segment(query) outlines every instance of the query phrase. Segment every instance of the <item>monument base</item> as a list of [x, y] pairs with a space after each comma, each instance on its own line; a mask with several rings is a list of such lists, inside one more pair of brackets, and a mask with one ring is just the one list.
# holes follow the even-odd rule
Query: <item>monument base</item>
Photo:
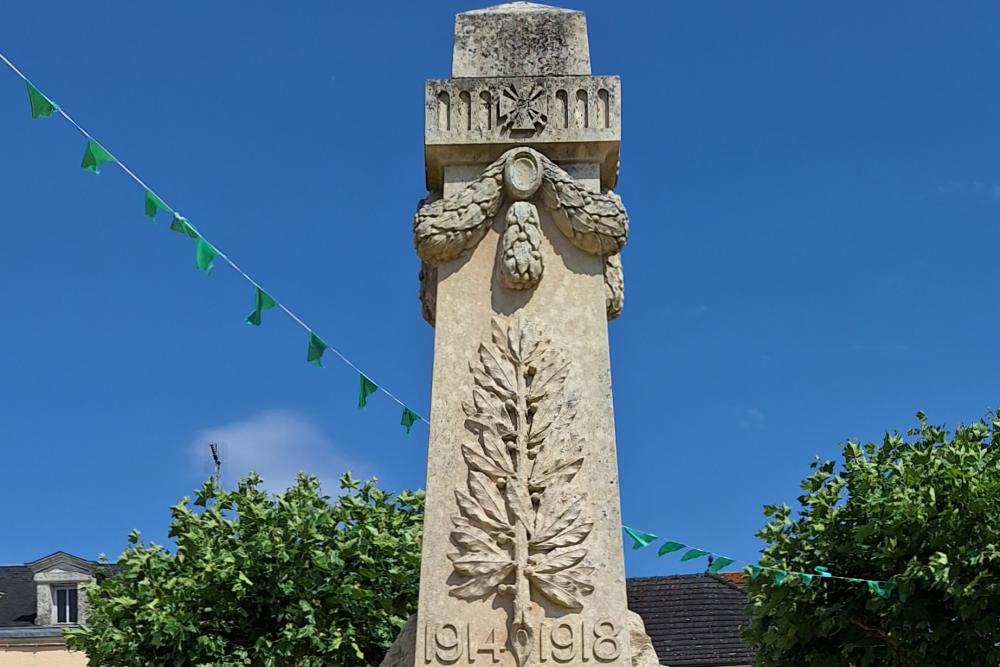
[[[634, 612], [627, 611], [631, 651], [630, 660], [631, 667], [661, 667], [651, 641], [646, 632], [642, 618]], [[415, 654], [416, 646], [416, 613], [409, 617], [397, 638], [380, 664], [380, 667], [416, 667]]]

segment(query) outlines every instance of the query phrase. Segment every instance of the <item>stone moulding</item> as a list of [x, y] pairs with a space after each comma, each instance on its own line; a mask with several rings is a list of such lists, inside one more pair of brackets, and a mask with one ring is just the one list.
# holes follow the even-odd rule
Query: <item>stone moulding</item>
[[608, 319], [613, 319], [620, 314], [623, 302], [623, 276], [619, 254], [628, 237], [628, 215], [619, 197], [611, 190], [601, 193], [592, 192], [540, 152], [528, 147], [516, 147], [507, 151], [489, 165], [478, 178], [446, 199], [435, 192], [418, 207], [413, 226], [416, 250], [423, 263], [421, 274], [421, 293], [425, 318], [432, 324], [434, 320], [433, 285], [437, 283], [434, 267], [463, 256], [480, 243], [506, 199], [514, 200], [507, 213], [505, 229], [501, 235], [500, 273], [506, 286], [512, 289], [531, 289], [537, 285], [543, 271], [540, 219], [532, 199], [539, 199], [550, 213], [557, 227], [570, 242], [583, 252], [605, 258], [604, 276]]
[[620, 143], [620, 78], [613, 76], [547, 76], [543, 77], [458, 78], [427, 81], [425, 89], [425, 155], [427, 162], [428, 190], [441, 187], [443, 165], [452, 161], [448, 158], [460, 153], [464, 160], [477, 153], [477, 149], [492, 150], [498, 146], [531, 145], [543, 149], [555, 159], [579, 159], [582, 151], [601, 165], [602, 187], [615, 187]]
[[594, 569], [580, 564], [589, 552], [583, 545], [595, 525], [584, 516], [584, 495], [572, 495], [571, 483], [584, 464], [581, 440], [568, 434], [576, 414], [574, 402], [567, 398], [564, 388], [571, 365], [533, 332], [525, 331], [516, 318], [505, 327], [497, 318], [492, 319], [492, 341], [478, 346], [478, 362], [471, 365], [473, 380], [472, 400], [463, 404], [467, 428], [475, 437], [474, 443], [460, 446], [468, 471], [467, 490], [455, 490], [457, 512], [452, 517], [451, 539], [459, 551], [448, 555], [461, 582], [451, 587], [450, 594], [461, 599], [482, 599], [498, 596], [512, 597], [513, 609], [507, 639], [518, 666], [526, 665], [537, 633], [531, 614], [531, 592], [537, 592], [559, 608], [576, 612], [584, 608], [583, 598], [594, 590], [590, 580]]

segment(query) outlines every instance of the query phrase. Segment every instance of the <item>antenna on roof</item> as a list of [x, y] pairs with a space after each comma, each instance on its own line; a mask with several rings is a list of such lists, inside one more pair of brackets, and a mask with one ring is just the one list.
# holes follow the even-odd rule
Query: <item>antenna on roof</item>
[[220, 457], [218, 445], [214, 442], [209, 444], [209, 448], [212, 456], [214, 467], [214, 475], [216, 482], [220, 482], [221, 478], [222, 461]]

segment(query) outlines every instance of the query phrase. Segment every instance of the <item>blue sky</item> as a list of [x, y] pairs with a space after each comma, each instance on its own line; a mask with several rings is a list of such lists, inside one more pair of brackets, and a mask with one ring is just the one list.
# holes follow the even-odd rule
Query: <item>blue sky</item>
[[[1000, 310], [993, 305], [1000, 240], [1000, 43], [995, 39], [1000, 5], [987, 2], [569, 2], [588, 14], [594, 72], [623, 77], [622, 196], [633, 220], [625, 254], [626, 308], [610, 329], [624, 520], [636, 527], [743, 559], [755, 556], [763, 503], [793, 502], [813, 456], [832, 457], [847, 437], [867, 439], [911, 425], [917, 408], [948, 424], [976, 419], [998, 402]], [[30, 120], [23, 84], [5, 69], [0, 71], [0, 206], [3, 313], [0, 331], [0, 563], [24, 562], [61, 548], [86, 557], [119, 553], [131, 528], [164, 541], [169, 507], [210, 473], [206, 442], [221, 440], [230, 477], [255, 466], [278, 488], [299, 468], [318, 473], [332, 492], [342, 469], [379, 477], [392, 490], [423, 485], [427, 428], [403, 434], [398, 407], [381, 397], [359, 412], [356, 375], [331, 359], [322, 371], [305, 364], [306, 338], [288, 319], [271, 310], [259, 330], [243, 324], [253, 294], [224, 266], [207, 276], [194, 269], [190, 242], [143, 218], [141, 190], [111, 166], [97, 177], [78, 168], [85, 142], [61, 119]], [[428, 408], [433, 331], [420, 317], [410, 223], [423, 189], [422, 80], [449, 76], [453, 16], [467, 3], [181, 2], [156, 4], [6, 1], [0, 50], [214, 241], [325, 337], [421, 413]], [[629, 575], [681, 572], [685, 566], [647, 551], [627, 554]]]

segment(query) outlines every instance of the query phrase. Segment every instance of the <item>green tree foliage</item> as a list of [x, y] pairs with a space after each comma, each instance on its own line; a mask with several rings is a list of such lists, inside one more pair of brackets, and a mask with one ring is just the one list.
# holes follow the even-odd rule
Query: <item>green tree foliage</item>
[[345, 474], [340, 481], [345, 493], [333, 501], [321, 494], [317, 478], [301, 475], [287, 492], [273, 496], [260, 489], [261, 479], [253, 473], [228, 492], [211, 479], [200, 488], [193, 502], [185, 498], [173, 508], [169, 534], [177, 547], [171, 552], [159, 545], [143, 543], [135, 530], [129, 537], [130, 545], [101, 582], [89, 585], [86, 626], [68, 633], [70, 645], [87, 653], [91, 667], [160, 666], [183, 667], [312, 667], [377, 665], [416, 604], [422, 528], [423, 492], [408, 492], [393, 496], [375, 487], [374, 480], [362, 483]]
[[951, 439], [945, 429], [929, 425], [924, 414], [918, 413], [919, 427], [908, 431], [908, 439], [898, 434], [886, 435], [881, 445], [849, 442], [842, 446], [843, 464], [814, 462], [814, 472], [803, 481], [797, 516], [785, 505], [764, 508], [770, 521], [757, 535], [768, 543], [760, 564], [794, 571], [811, 572], [824, 565], [835, 575], [892, 581], [888, 594], [881, 595], [856, 582], [814, 577], [811, 584], [791, 575], [780, 586], [766, 569], [749, 584], [749, 623], [744, 636], [758, 652], [757, 664], [766, 667], [841, 667], [957, 665], [994, 666], [1000, 664], [1000, 442], [1000, 412], [983, 421], [958, 428]]

